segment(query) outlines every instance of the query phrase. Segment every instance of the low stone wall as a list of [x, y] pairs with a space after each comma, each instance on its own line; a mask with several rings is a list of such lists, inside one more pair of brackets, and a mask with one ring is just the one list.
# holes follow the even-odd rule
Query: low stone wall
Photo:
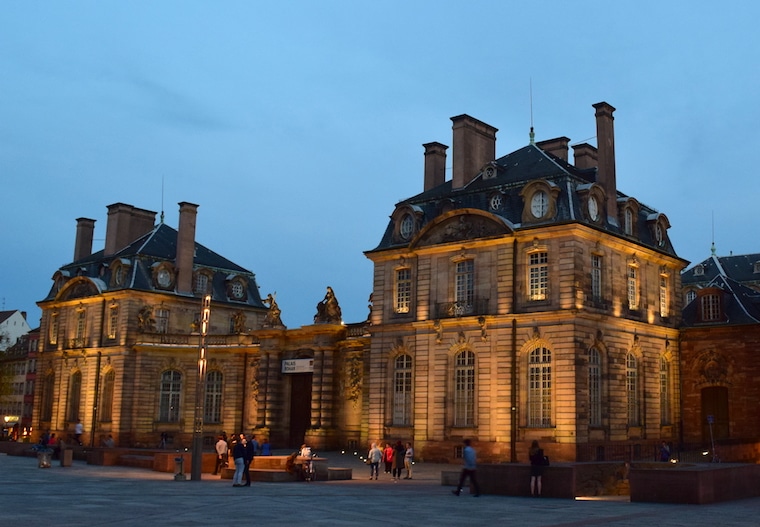
[[690, 504], [705, 504], [760, 496], [760, 465], [750, 464], [683, 464], [652, 463], [632, 465], [629, 476], [631, 502], [685, 503]]
[[[478, 465], [477, 474], [482, 493], [489, 494], [515, 496], [530, 496], [530, 465], [523, 464], [502, 463], [504, 464], [492, 464]], [[558, 464], [545, 467], [542, 479], [542, 495], [547, 497], [573, 499], [576, 495], [575, 468], [574, 464]]]

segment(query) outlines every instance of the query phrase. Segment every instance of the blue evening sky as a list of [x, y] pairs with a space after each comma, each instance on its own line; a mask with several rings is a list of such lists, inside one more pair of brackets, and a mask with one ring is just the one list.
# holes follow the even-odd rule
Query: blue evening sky
[[536, 140], [564, 136], [596, 144], [593, 103], [605, 100], [617, 108], [615, 121], [618, 189], [669, 216], [670, 235], [680, 256], [695, 263], [709, 256], [713, 233], [719, 255], [760, 252], [756, 155], [760, 150], [759, 2], [656, 1], [310, 1], [0, 1], [0, 308], [28, 310], [30, 326], [38, 325], [40, 313], [35, 303], [47, 295], [55, 269], [73, 259], [76, 217], [96, 218], [94, 250], [103, 248], [107, 205], [119, 202], [166, 213], [166, 224], [178, 227], [178, 201], [199, 203], [196, 240], [256, 274], [262, 296], [275, 291], [287, 327], [309, 324], [328, 284], [334, 289], [347, 323], [366, 319], [373, 267], [362, 253], [378, 245], [395, 203], [423, 190], [423, 143], [437, 141], [451, 146], [451, 117], [465, 113], [496, 127], [498, 157], [528, 144], [531, 82]]

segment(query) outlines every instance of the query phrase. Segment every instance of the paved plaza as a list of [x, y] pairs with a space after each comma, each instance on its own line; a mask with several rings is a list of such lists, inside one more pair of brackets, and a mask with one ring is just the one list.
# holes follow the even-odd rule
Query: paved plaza
[[354, 479], [350, 481], [279, 483], [255, 483], [250, 487], [232, 488], [231, 481], [204, 474], [201, 481], [174, 481], [173, 475], [134, 468], [94, 466], [76, 460], [72, 467], [61, 467], [56, 460], [50, 469], [38, 469], [35, 458], [0, 455], [0, 511], [5, 525], [62, 525], [112, 526], [125, 525], [177, 526], [242, 525], [277, 526], [281, 525], [446, 526], [514, 525], [532, 527], [600, 525], [617, 527], [666, 526], [756, 526], [760, 524], [760, 498], [709, 505], [674, 505], [630, 503], [626, 500], [582, 500], [538, 499], [484, 495], [475, 499], [465, 490], [461, 497], [452, 496], [450, 487], [440, 486], [441, 469], [452, 470], [457, 466], [420, 463], [416, 465], [413, 479], [395, 483], [384, 473], [378, 481], [369, 481], [367, 467], [351, 455], [326, 452], [330, 466], [354, 468]]

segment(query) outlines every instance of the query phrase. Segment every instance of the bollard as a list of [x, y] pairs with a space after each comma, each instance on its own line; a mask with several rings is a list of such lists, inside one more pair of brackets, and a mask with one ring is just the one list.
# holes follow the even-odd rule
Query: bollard
[[180, 455], [174, 458], [175, 464], [175, 468], [174, 481], [186, 481], [186, 476], [184, 473], [184, 467], [183, 469], [184, 461], [184, 456]]

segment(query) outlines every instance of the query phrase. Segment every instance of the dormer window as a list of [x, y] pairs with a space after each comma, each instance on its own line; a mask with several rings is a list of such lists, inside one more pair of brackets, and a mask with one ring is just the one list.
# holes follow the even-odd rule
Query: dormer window
[[243, 302], [247, 300], [247, 282], [243, 277], [235, 275], [229, 275], [227, 282], [227, 295], [230, 299]]
[[694, 275], [697, 276], [703, 276], [704, 274], [704, 267], [702, 264], [698, 264], [700, 265], [695, 266], [694, 271]]
[[753, 272], [755, 274], [760, 274], [760, 261], [758, 261], [754, 263]]
[[721, 316], [720, 296], [716, 293], [711, 293], [703, 295], [700, 300], [701, 318], [704, 322], [720, 320]]

